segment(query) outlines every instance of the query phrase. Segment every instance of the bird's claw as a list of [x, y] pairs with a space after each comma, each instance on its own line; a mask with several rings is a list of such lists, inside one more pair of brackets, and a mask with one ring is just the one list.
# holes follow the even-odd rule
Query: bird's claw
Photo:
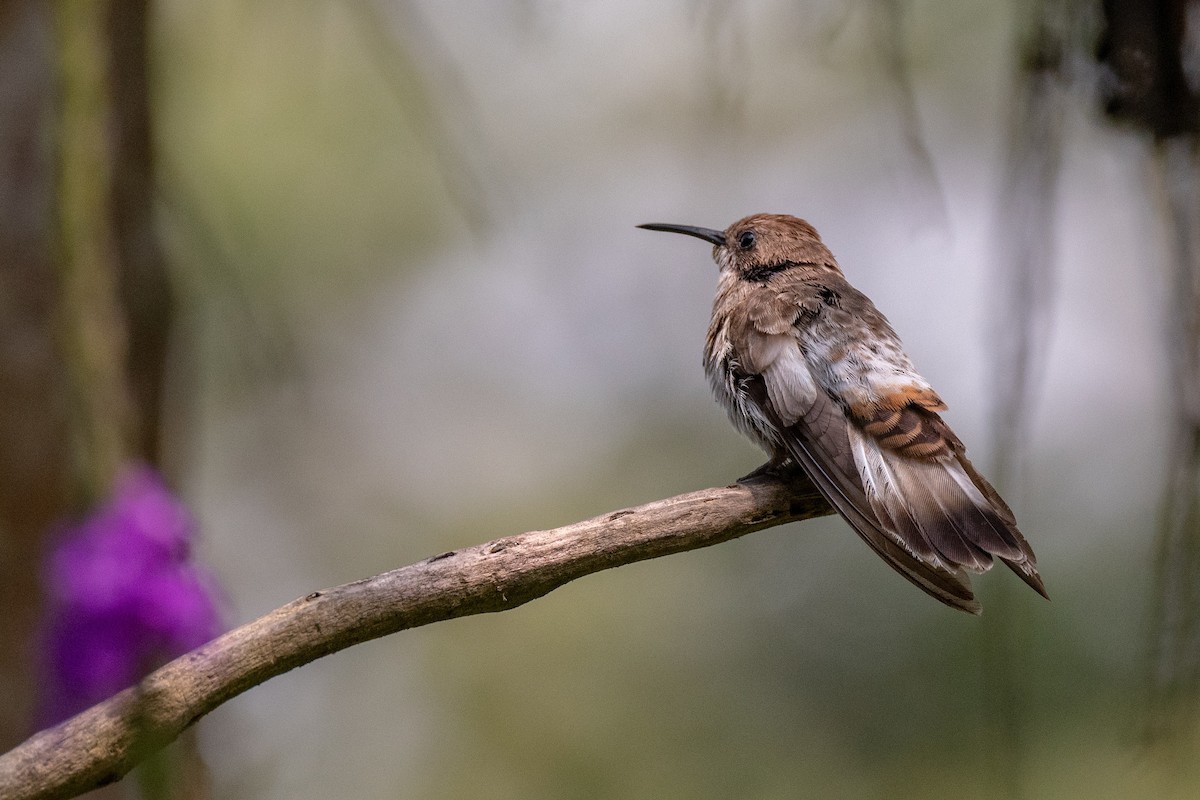
[[737, 485], [767, 480], [790, 479], [795, 477], [803, 472], [802, 468], [790, 457], [774, 458], [759, 467], [736, 481]]

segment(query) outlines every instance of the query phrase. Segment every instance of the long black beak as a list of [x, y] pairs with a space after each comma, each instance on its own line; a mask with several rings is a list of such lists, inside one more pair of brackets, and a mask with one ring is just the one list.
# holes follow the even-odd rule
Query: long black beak
[[673, 232], [691, 236], [705, 240], [715, 245], [721, 246], [725, 244], [726, 240], [724, 232], [711, 229], [693, 226], [655, 223], [650, 223], [636, 226], [640, 228], [655, 231]]

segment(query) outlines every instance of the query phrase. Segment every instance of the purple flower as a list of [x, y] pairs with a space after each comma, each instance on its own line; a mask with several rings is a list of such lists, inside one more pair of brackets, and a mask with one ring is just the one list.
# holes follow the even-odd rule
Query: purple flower
[[44, 636], [47, 677], [43, 707], [44, 722], [55, 723], [137, 682], [144, 674], [165, 661], [199, 646], [219, 633], [215, 585], [209, 575], [188, 561], [195, 523], [155, 471], [143, 465], [127, 469], [116, 482], [111, 500], [60, 535], [48, 559], [45, 583], [48, 595], [48, 614]]

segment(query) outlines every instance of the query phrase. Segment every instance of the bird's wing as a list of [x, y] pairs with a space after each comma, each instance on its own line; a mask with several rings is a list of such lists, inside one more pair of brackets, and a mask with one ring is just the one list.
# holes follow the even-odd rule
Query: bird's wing
[[740, 359], [752, 373], [741, 383], [746, 392], [746, 401], [757, 406], [778, 429], [782, 444], [830, 503], [875, 552], [907, 579], [943, 603], [975, 614], [981, 610], [962, 571], [907, 541], [895, 524], [882, 524], [864, 487], [855, 452], [856, 429], [838, 405], [816, 383], [795, 338], [787, 333], [761, 333], [742, 339], [745, 349]]
[[[817, 283], [799, 280], [773, 295], [773, 307], [759, 306], [761, 319], [751, 322], [753, 330], [742, 331], [746, 340], [792, 338], [816, 386], [832, 408], [826, 412], [844, 428], [845, 441], [839, 438], [836, 445], [848, 448], [857, 487], [881, 530], [920, 560], [956, 573], [986, 571], [998, 557], [1031, 587], [1045, 595], [1032, 550], [1017, 528], [1012, 511], [966, 458], [964, 445], [937, 413], [947, 408], [930, 384], [916, 371], [891, 326], [870, 300], [837, 274], [827, 274]], [[770, 400], [771, 368], [763, 363]], [[779, 408], [785, 421], [792, 416], [787, 408]], [[814, 457], [820, 448], [808, 445]]]
[[966, 456], [964, 446], [938, 414], [918, 403], [884, 396], [879, 407], [866, 418], [850, 410], [849, 419], [851, 447], [866, 496], [878, 519], [908, 541], [925, 558], [934, 558], [969, 571], [980, 572], [990, 568], [994, 557], [999, 558], [1042, 596], [1046, 592], [1037, 571], [1035, 555], [1017, 527], [1013, 513], [992, 486], [975, 469]]

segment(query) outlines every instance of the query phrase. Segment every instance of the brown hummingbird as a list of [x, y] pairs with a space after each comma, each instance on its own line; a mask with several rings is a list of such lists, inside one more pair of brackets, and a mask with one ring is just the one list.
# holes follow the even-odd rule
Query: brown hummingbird
[[789, 215], [757, 214], [737, 221], [723, 231], [684, 225], [646, 224], [640, 228], [686, 234], [711, 242], [720, 274], [704, 353], [705, 370], [718, 401], [724, 405], [734, 425], [771, 455], [769, 462], [743, 479], [802, 468], [830, 504], [884, 561], [927, 593], [954, 608], [980, 613], [966, 573], [984, 573], [998, 557], [1036, 592], [1047, 596], [1032, 552], [1007, 504], [966, 458], [964, 445], [937, 413], [948, 408], [926, 380], [917, 373], [890, 324], [867, 297], [851, 285], [811, 224]]

